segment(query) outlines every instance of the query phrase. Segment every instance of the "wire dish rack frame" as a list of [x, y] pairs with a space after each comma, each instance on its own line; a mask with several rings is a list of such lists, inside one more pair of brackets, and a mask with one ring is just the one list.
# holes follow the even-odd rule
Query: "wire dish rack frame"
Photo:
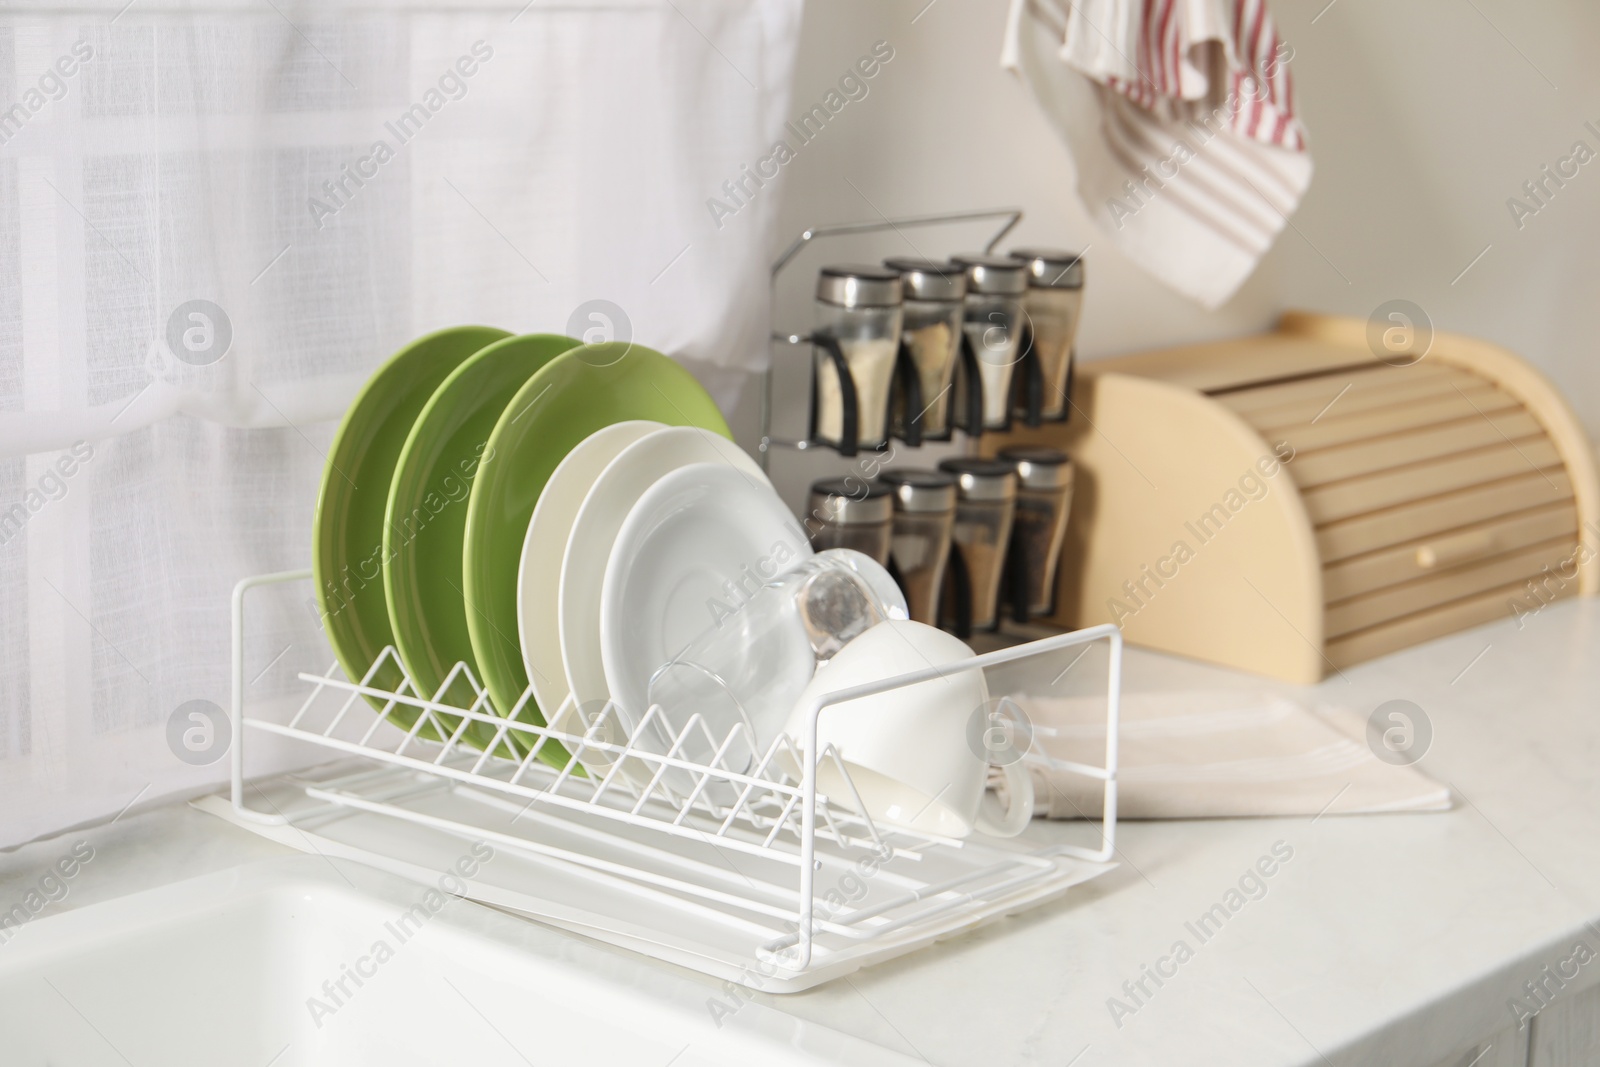
[[[310, 692], [286, 722], [251, 713], [245, 702], [246, 594], [259, 587], [310, 579], [309, 570], [245, 578], [233, 591], [230, 792], [196, 802], [199, 807], [296, 848], [357, 859], [429, 881], [446, 863], [442, 842], [481, 841], [517, 859], [455, 892], [621, 946], [737, 981], [759, 969], [764, 990], [791, 992], [1057, 896], [1110, 868], [1115, 846], [1117, 742], [1122, 647], [1120, 631], [1107, 624], [820, 696], [809, 711], [807, 736], [734, 757], [742, 724], [720, 739], [697, 714], [681, 726], [666, 722], [657, 706], [634, 724], [609, 704], [578, 728], [570, 701], [545, 725], [527, 691], [507, 718], [497, 715], [470, 667], [459, 663], [435, 695], [415, 692], [393, 648], [386, 648], [365, 677], [351, 681], [334, 664], [325, 674], [299, 674]], [[954, 839], [872, 820], [854, 796], [828, 796], [818, 790], [818, 766], [829, 760], [848, 794], [855, 790], [837, 751], [817, 748], [816, 718], [829, 705], [959, 672], [1055, 655], [1102, 640], [1109, 645], [1105, 766], [1053, 761], [1034, 748], [1023, 758], [1103, 782], [1104, 804], [1098, 847], [1064, 845], [1030, 849], [1013, 840]], [[254, 781], [246, 778], [246, 739], [254, 733], [293, 739], [349, 759], [324, 772]], [[496, 732], [488, 752], [462, 741], [473, 722]], [[475, 695], [466, 708], [440, 701], [459, 678]], [[393, 691], [372, 684], [391, 666], [407, 679]], [[555, 744], [574, 756], [560, 769], [540, 759]], [[270, 811], [246, 803], [246, 784], [265, 799]], [[712, 758], [698, 761], [685, 754], [695, 743]]]

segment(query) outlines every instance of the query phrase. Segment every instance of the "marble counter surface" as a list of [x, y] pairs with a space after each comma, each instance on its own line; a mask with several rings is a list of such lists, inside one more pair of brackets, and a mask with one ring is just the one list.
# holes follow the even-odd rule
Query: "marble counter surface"
[[[814, 1021], [935, 1064], [1296, 1064], [1439, 1063], [1520, 1021], [1508, 1001], [1528, 998], [1523, 985], [1571, 956], [1575, 941], [1600, 947], [1600, 603], [1566, 601], [1522, 620], [1485, 626], [1332, 675], [1316, 688], [1284, 686], [1132, 649], [1124, 674], [1128, 689], [1265, 688], [1369, 711], [1390, 698], [1413, 701], [1429, 717], [1433, 741], [1418, 767], [1454, 789], [1457, 807], [1443, 814], [1131, 823], [1119, 826], [1119, 868], [1061, 901], [801, 994], [754, 999], [800, 1020]], [[95, 853], [49, 910], [68, 908], [285, 852], [276, 845], [184, 807], [166, 807], [0, 854], [0, 901], [18, 898], [79, 838], [91, 843]], [[1202, 941], [1190, 927], [1266, 855], [1276, 859], [1266, 889]], [[619, 952], [626, 964], [722, 995], [718, 982]], [[1597, 959], [1551, 995], [1565, 1002], [1600, 984]], [[1083, 837], [1082, 825], [1038, 823], [1027, 833], [1040, 842]], [[1146, 970], [1164, 959], [1159, 986]]]

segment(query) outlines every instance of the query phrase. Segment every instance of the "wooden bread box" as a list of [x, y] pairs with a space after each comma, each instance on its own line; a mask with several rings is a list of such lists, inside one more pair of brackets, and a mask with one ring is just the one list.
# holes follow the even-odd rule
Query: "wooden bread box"
[[1327, 672], [1497, 618], [1526, 620], [1552, 599], [1600, 590], [1600, 497], [1593, 447], [1567, 403], [1542, 375], [1514, 354], [1480, 339], [1437, 333], [1421, 357], [1375, 356], [1364, 320], [1295, 312], [1267, 335], [1124, 356], [1078, 366], [1069, 422], [982, 437], [981, 452], [991, 455], [1009, 444], [1048, 444], [1067, 450], [1078, 470], [1051, 622], [1068, 628], [1115, 621], [1129, 642], [1300, 683], [1315, 683]]

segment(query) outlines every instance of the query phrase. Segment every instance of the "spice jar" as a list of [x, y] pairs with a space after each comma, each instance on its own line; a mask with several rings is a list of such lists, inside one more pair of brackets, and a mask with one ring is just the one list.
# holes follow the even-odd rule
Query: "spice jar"
[[1016, 502], [1016, 466], [1008, 461], [961, 457], [941, 461], [940, 469], [955, 476], [958, 497], [952, 533], [952, 548], [940, 610], [941, 624], [951, 627], [958, 636], [966, 636], [974, 629], [994, 628], [997, 623], [999, 595]]
[[1010, 547], [1010, 597], [1013, 617], [1021, 620], [1051, 613], [1056, 575], [1069, 514], [1075, 471], [1066, 454], [1053, 448], [1019, 446], [1001, 450], [1000, 458], [1015, 465], [1018, 485]]
[[[956, 409], [957, 425], [971, 433], [1009, 428], [1013, 372], [1021, 354], [1020, 348], [1025, 317], [1023, 298], [1027, 291], [1026, 267], [1012, 258], [973, 253], [951, 257], [967, 271], [967, 291], [964, 301], [964, 335], [974, 359], [957, 374]], [[974, 368], [981, 385], [982, 427], [972, 427], [968, 407], [971, 402], [968, 382]]]
[[[921, 385], [921, 439], [943, 440], [950, 438], [950, 391], [960, 351], [966, 281], [965, 269], [953, 262], [904, 257], [886, 259], [885, 266], [900, 273], [903, 292], [903, 337]], [[904, 395], [896, 394], [894, 433], [905, 440], [907, 423], [917, 412], [907, 412]]]
[[861, 552], [887, 568], [889, 562], [893, 512], [893, 505], [889, 488], [854, 476], [818, 480], [810, 488], [809, 513], [805, 523], [813, 547], [819, 552], [834, 548], [846, 548]]
[[1067, 251], [1044, 249], [1014, 249], [1008, 254], [1026, 265], [1028, 283], [1024, 306], [1032, 331], [1034, 352], [1041, 364], [1041, 418], [1064, 422], [1070, 415], [1069, 399], [1075, 361], [1074, 345], [1081, 315], [1084, 278], [1084, 265], [1080, 254]]
[[883, 472], [878, 480], [892, 493], [894, 510], [891, 551], [894, 568], [906, 597], [908, 613], [912, 620], [932, 625], [937, 623], [939, 599], [949, 554], [957, 500], [956, 479], [948, 473], [933, 470], [903, 469]]
[[[899, 274], [884, 267], [868, 265], [825, 266], [819, 274], [816, 292], [816, 354], [812, 438], [851, 456], [859, 448], [882, 448], [887, 442], [889, 399], [902, 332], [902, 301]], [[840, 380], [841, 371], [848, 373], [849, 385]]]

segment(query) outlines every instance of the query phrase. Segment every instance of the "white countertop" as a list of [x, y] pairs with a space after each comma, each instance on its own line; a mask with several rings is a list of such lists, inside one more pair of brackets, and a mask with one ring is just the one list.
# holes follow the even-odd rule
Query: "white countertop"
[[[1307, 690], [1130, 649], [1125, 676], [1128, 690], [1217, 686], [1279, 689], [1366, 711], [1397, 697], [1419, 704], [1432, 721], [1433, 741], [1419, 767], [1455, 789], [1458, 806], [1441, 814], [1120, 824], [1120, 868], [1051, 905], [801, 994], [756, 1001], [937, 1064], [1195, 1064], [1430, 1063], [1517, 1021], [1506, 1005], [1539, 970], [1567, 955], [1576, 936], [1600, 943], [1584, 926], [1600, 916], [1600, 600], [1555, 603], [1531, 618], [1481, 627], [1351, 669]], [[166, 807], [70, 836], [89, 838], [97, 854], [55, 909], [71, 908], [288, 850], [184, 807]], [[1250, 902], [1203, 944], [1187, 928], [1278, 842], [1294, 854], [1269, 880], [1266, 896]], [[57, 857], [61, 843], [45, 841], [0, 855], [0, 897], [11, 899]], [[1158, 989], [1148, 977], [1136, 1011], [1114, 1022], [1107, 999], [1136, 1003], [1123, 989], [1182, 938], [1194, 951]], [[618, 961], [644, 979], [702, 983], [708, 997], [721, 994], [718, 982], [618, 952]], [[1041, 842], [1084, 834], [1083, 825], [1037, 823], [1028, 833]], [[1600, 965], [1589, 965], [1560, 994], [1564, 999], [1600, 982]]]

